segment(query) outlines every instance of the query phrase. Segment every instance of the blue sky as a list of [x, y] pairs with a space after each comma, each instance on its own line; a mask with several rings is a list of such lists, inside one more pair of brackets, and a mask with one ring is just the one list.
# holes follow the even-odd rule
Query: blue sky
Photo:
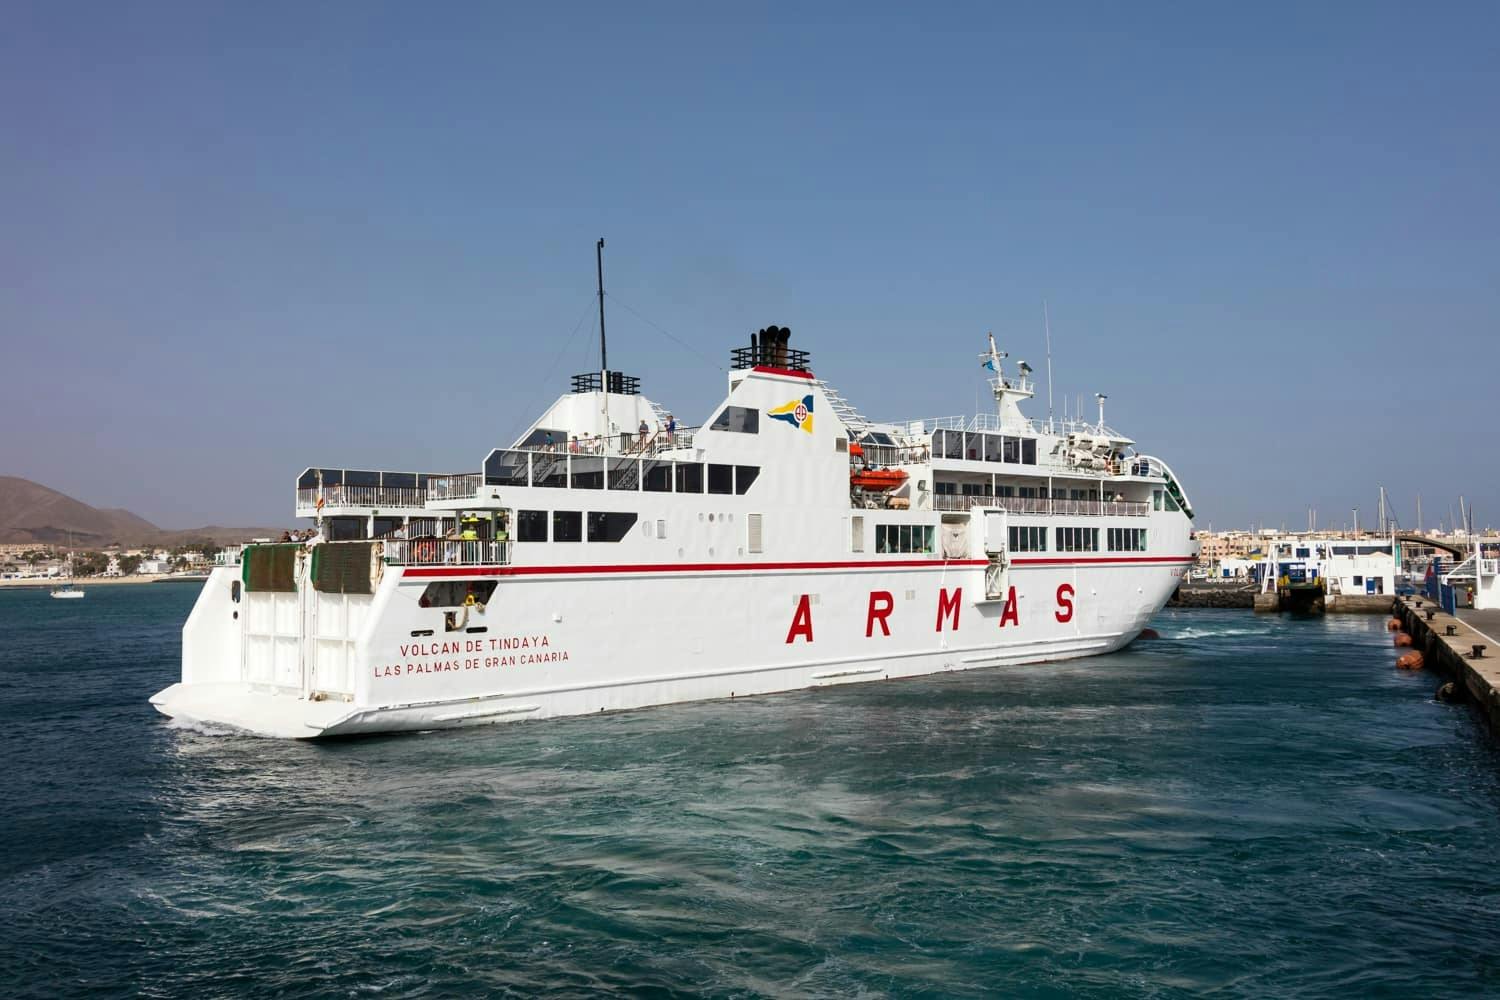
[[1406, 524], [1420, 490], [1429, 524], [1463, 493], [1483, 523], [1499, 523], [1500, 247], [1500, 8], [1493, 4], [815, 6], [626, 5], [10, 5], [0, 43], [0, 418], [0, 472], [32, 478], [101, 506], [125, 506], [166, 526], [290, 522], [293, 476], [304, 466], [473, 469], [593, 361], [593, 241], [605, 236], [611, 358], [690, 424], [721, 399], [726, 353], [761, 325], [787, 324], [817, 369], [873, 417], [902, 418], [972, 411], [984, 332], [1041, 369], [1043, 298], [1051, 305], [1057, 394], [1109, 393], [1109, 420], [1179, 471], [1205, 525], [1333, 523], [1373, 513], [1378, 483], [1390, 489]]

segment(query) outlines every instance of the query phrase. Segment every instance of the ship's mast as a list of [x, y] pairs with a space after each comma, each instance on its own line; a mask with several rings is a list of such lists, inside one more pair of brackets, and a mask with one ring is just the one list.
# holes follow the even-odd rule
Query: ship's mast
[[602, 274], [602, 252], [605, 242], [601, 236], [596, 245], [597, 286], [598, 292], [600, 333], [601, 367], [600, 389], [601, 411], [600, 440], [607, 438], [609, 433], [609, 388], [605, 323], [604, 289]]

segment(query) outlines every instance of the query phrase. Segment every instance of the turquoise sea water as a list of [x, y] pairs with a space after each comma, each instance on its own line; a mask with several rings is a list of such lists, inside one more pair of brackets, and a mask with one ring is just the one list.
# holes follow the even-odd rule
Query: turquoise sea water
[[174, 728], [145, 699], [176, 677], [180, 628], [196, 586], [94, 587], [83, 602], [53, 602], [42, 592], [0, 592], [0, 703], [5, 709], [0, 797], [0, 980], [7, 996], [469, 996], [478, 995], [1129, 996], [1471, 997], [1500, 992], [1500, 752], [1467, 710], [1433, 703], [1433, 678], [1398, 674], [1382, 618], [1287, 621], [1219, 611], [1165, 612], [1157, 623], [1165, 638], [1109, 657], [589, 718], [322, 744], [278, 742]]

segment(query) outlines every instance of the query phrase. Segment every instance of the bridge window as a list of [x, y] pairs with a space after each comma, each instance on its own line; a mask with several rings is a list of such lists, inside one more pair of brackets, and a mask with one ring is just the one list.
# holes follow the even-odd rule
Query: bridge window
[[548, 515], [546, 511], [534, 510], [518, 510], [516, 518], [516, 540], [520, 542], [546, 542], [548, 535]]
[[639, 517], [635, 512], [589, 512], [588, 517], [588, 542], [619, 542], [626, 536]]
[[732, 465], [710, 463], [708, 467], [708, 493], [713, 494], [723, 494], [728, 495], [734, 492], [733, 486], [734, 470]]
[[728, 406], [717, 415], [710, 425], [711, 430], [753, 434], [758, 433], [759, 409], [736, 406]]
[[532, 431], [517, 447], [529, 449], [561, 449], [565, 447], [569, 439], [567, 431], [545, 428], [538, 428]]
[[578, 511], [553, 511], [552, 532], [554, 542], [582, 542], [582, 513]]
[[1037, 442], [1035, 438], [1023, 438], [1021, 441], [1021, 463], [1026, 464], [1033, 465], [1037, 464]]

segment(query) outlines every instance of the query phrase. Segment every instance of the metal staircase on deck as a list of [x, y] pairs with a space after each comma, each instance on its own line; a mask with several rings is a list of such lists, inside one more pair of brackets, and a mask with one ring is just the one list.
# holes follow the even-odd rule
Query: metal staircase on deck
[[865, 417], [834, 388], [824, 379], [814, 379], [813, 383], [821, 389], [831, 408], [849, 430], [851, 440], [856, 440], [872, 427], [872, 422]]

